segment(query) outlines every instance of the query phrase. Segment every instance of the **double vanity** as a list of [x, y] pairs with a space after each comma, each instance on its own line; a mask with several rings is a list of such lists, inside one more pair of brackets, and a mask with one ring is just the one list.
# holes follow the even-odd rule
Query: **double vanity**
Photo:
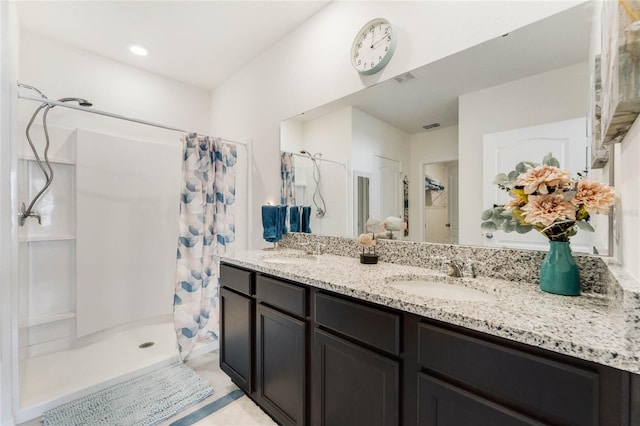
[[[582, 425], [640, 425], [640, 358], [636, 340], [637, 298], [634, 281], [597, 258], [578, 259], [588, 287], [581, 297], [566, 297], [542, 293], [534, 282], [514, 279], [514, 269], [525, 277], [528, 272], [526, 258], [534, 271], [538, 254], [506, 255], [520, 264], [501, 271], [489, 262], [479, 262], [478, 277], [452, 278], [428, 265], [438, 265], [444, 256], [471, 255], [499, 259], [504, 251], [496, 250], [480, 253], [450, 252], [463, 249], [417, 243], [387, 242], [379, 247], [382, 262], [374, 265], [360, 264], [353, 239], [323, 240], [324, 255], [308, 255], [292, 236], [286, 249], [275, 251], [245, 251], [221, 257], [221, 337], [220, 368], [278, 423], [285, 425]], [[413, 257], [402, 251], [446, 250]]]

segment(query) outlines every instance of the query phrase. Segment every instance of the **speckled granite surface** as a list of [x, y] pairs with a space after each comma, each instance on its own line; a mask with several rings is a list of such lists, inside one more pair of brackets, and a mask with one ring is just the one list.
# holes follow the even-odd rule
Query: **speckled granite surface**
[[[342, 245], [336, 250], [345, 250], [344, 255], [324, 254], [314, 257], [297, 250], [285, 249], [277, 251], [240, 251], [222, 256], [222, 261], [364, 300], [497, 336], [640, 374], [640, 350], [638, 325], [640, 320], [640, 285], [613, 264], [608, 267], [600, 258], [605, 270], [599, 269], [603, 281], [612, 281], [609, 290], [602, 285], [598, 292], [585, 292], [581, 297], [567, 297], [548, 294], [539, 290], [538, 285], [524, 280], [509, 280], [487, 276], [452, 279], [435, 270], [439, 262], [429, 267], [430, 260], [414, 259], [425, 263], [426, 268], [382, 261], [375, 265], [363, 265], [356, 257], [360, 251], [354, 244], [353, 250]], [[417, 296], [389, 286], [390, 281], [412, 277], [424, 277], [430, 279], [435, 276], [494, 295], [496, 300], [489, 302], [454, 301]], [[513, 263], [514, 259], [510, 257], [507, 262], [497, 257], [495, 262]], [[509, 270], [505, 263], [500, 271]]]
[[[546, 252], [538, 251], [464, 246], [381, 239], [375, 249], [381, 261], [406, 265], [437, 269], [443, 258], [461, 261], [473, 259], [479, 276], [515, 281], [534, 283], [538, 283], [539, 269]], [[315, 248], [320, 244], [323, 253], [353, 257], [357, 257], [361, 251], [354, 238], [298, 233], [287, 233], [282, 240], [279, 247], [296, 249]], [[611, 278], [603, 258], [596, 256], [573, 254], [580, 271], [582, 291], [603, 294], [610, 292]]]

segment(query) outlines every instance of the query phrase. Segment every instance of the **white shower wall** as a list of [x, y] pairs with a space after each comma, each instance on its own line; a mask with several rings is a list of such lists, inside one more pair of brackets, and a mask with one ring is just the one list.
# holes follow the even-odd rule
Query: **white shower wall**
[[[157, 256], [152, 261], [139, 258], [137, 273], [143, 270], [160, 289], [143, 298], [138, 290], [149, 289], [145, 284], [132, 288], [132, 305], [119, 307], [126, 313], [120, 320], [109, 315], [115, 311], [113, 299], [105, 298], [107, 313], [93, 300], [85, 299], [81, 287], [87, 281], [76, 274], [76, 256], [102, 249], [102, 243], [95, 240], [95, 247], [75, 245], [92, 239], [83, 237], [82, 229], [76, 229], [75, 189], [78, 182], [76, 178], [75, 136], [74, 129], [79, 128], [95, 133], [163, 145], [157, 149], [177, 150], [175, 160], [180, 161], [180, 135], [175, 132], [57, 107], [51, 110], [48, 117], [53, 145], [50, 152], [56, 174], [52, 190], [57, 187], [57, 195], [43, 218], [43, 226], [31, 222], [20, 230], [21, 236], [19, 259], [20, 269], [21, 331], [20, 335], [22, 354], [33, 356], [69, 347], [78, 332], [82, 334], [126, 322], [149, 323], [149, 316], [170, 315], [173, 298], [166, 285], [172, 286], [171, 272], [155, 266], [169, 262], [173, 269], [175, 262], [175, 239], [163, 257]], [[89, 99], [97, 109], [200, 132], [207, 132], [209, 125], [210, 96], [208, 91], [114, 61], [23, 31], [20, 38], [20, 81], [35, 86], [54, 99], [66, 96], [76, 96]], [[163, 166], [150, 157], [130, 152], [136, 156], [137, 171], [142, 175], [158, 172], [165, 173]], [[19, 100], [19, 135], [23, 134], [26, 123], [37, 106], [35, 102]], [[86, 226], [111, 231], [111, 217], [102, 217]], [[19, 163], [22, 178], [28, 175], [29, 167], [34, 179], [39, 171], [23, 160]], [[158, 226], [157, 233], [166, 241], [174, 238], [173, 227], [167, 234], [166, 223]], [[168, 177], [163, 174], [158, 182], [151, 182], [149, 192], [166, 186]], [[92, 312], [104, 318], [84, 323], [82, 312]], [[34, 125], [34, 139], [41, 148], [43, 142], [41, 128]], [[28, 156], [28, 146], [21, 135], [20, 157]], [[108, 264], [108, 259], [98, 254], [94, 260], [101, 268]], [[111, 175], [116, 176], [126, 164], [118, 162]], [[123, 213], [111, 212], [114, 219], [128, 217], [132, 212]], [[110, 284], [110, 290], [122, 293], [117, 287]], [[148, 318], [140, 321], [140, 313], [148, 314]], [[131, 244], [125, 240], [122, 244], [129, 250]], [[163, 273], [163, 285], [156, 282]], [[120, 147], [118, 153], [125, 156], [126, 152]], [[76, 320], [83, 322], [76, 330]], [[55, 224], [52, 229], [48, 224], [48, 220]], [[21, 93], [33, 94], [21, 88]], [[28, 196], [21, 194], [20, 199], [25, 200]], [[41, 203], [35, 210], [44, 209]], [[103, 140], [107, 147], [111, 140]], [[86, 251], [78, 254], [78, 248]]]
[[165, 315], [169, 320], [172, 312], [179, 216], [179, 196], [181, 189], [181, 147], [106, 135], [82, 130], [77, 130], [76, 195], [77, 212], [76, 217], [77, 277], [76, 282], [77, 338], [102, 330]]

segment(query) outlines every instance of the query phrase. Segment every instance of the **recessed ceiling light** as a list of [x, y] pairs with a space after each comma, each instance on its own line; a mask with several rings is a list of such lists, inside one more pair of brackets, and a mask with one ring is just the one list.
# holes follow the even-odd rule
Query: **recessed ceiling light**
[[135, 54], [141, 56], [147, 56], [148, 52], [144, 47], [137, 45], [131, 45], [129, 48], [130, 51]]

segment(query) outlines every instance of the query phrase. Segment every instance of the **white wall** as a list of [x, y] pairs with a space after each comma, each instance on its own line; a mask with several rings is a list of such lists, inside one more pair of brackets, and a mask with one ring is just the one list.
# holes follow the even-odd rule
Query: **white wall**
[[624, 267], [636, 280], [640, 280], [640, 246], [638, 242], [640, 238], [640, 170], [639, 166], [640, 162], [640, 121], [636, 120], [629, 131], [622, 143], [615, 146], [615, 163], [614, 168], [616, 193], [619, 200], [615, 208], [616, 212], [614, 251], [614, 256], [622, 263]]
[[451, 126], [443, 128], [432, 130], [411, 135], [409, 144], [410, 148], [409, 179], [410, 192], [409, 197], [409, 239], [415, 241], [422, 241], [424, 237], [423, 233], [424, 225], [424, 190], [423, 165], [428, 163], [452, 161], [458, 159], [458, 126]]
[[[317, 161], [320, 171], [320, 192], [316, 198], [316, 202], [321, 205], [319, 195], [324, 198], [326, 207], [326, 215], [321, 218], [316, 217], [316, 208], [312, 200], [314, 191], [316, 186], [313, 177], [313, 165], [311, 160], [295, 156], [296, 180], [304, 175], [306, 186], [304, 199], [296, 193], [296, 203], [311, 206], [311, 216], [310, 225], [313, 233], [336, 235], [344, 235], [348, 233], [350, 228], [349, 217], [347, 210], [347, 167], [325, 161]], [[349, 161], [351, 149], [351, 129], [352, 115], [349, 107], [304, 123], [302, 130], [303, 135], [301, 148], [313, 154], [322, 153], [321, 158], [345, 163]]]
[[[135, 68], [32, 34], [22, 32], [20, 47], [20, 81], [38, 88], [52, 99], [71, 96], [86, 98], [91, 101], [96, 109], [203, 133], [209, 129], [210, 92]], [[155, 144], [172, 146], [177, 156], [174, 165], [179, 168], [179, 157], [181, 148], [180, 133], [58, 107], [51, 110], [48, 116], [48, 123], [53, 128], [79, 128], [97, 133], [149, 142], [149, 147]], [[162, 291], [148, 292], [147, 297], [164, 299], [150, 304], [163, 307], [157, 315], [170, 313], [172, 300], [166, 289], [173, 286], [172, 282], [161, 283]], [[20, 133], [38, 104], [30, 101], [19, 100]], [[143, 155], [137, 154], [139, 170], [143, 174], [147, 167], [150, 172], [162, 167]], [[48, 300], [51, 306], [69, 305], [76, 297], [60, 293], [60, 300]], [[56, 334], [56, 339], [73, 339], [73, 327], [68, 327], [64, 335]], [[178, 220], [179, 192], [175, 194], [175, 230]], [[122, 236], [121, 244], [133, 246], [136, 242], [128, 239], [132, 234]], [[53, 251], [58, 244], [43, 242], [38, 244], [40, 255], [45, 244]], [[72, 228], [68, 237], [72, 253], [75, 235]], [[101, 220], [96, 225], [108, 230], [108, 220]], [[75, 157], [64, 159], [71, 168], [75, 167]], [[175, 256], [175, 247], [166, 246], [169, 254]], [[30, 224], [21, 231], [29, 233], [34, 227]], [[74, 321], [67, 319], [51, 323], [51, 327], [57, 327], [61, 321]], [[21, 94], [34, 95], [30, 90], [21, 89]], [[176, 266], [163, 263], [167, 272]], [[126, 155], [126, 150], [119, 149], [117, 155]], [[74, 287], [67, 285], [68, 291], [73, 291]], [[102, 263], [108, 263], [109, 259], [102, 259]], [[113, 170], [114, 180], [118, 170]], [[159, 233], [166, 226], [160, 226]], [[136, 315], [127, 315], [131, 319]]]
[[[371, 175], [370, 188], [371, 197], [369, 201], [372, 216], [381, 216], [376, 211], [382, 211], [382, 203], [388, 203], [392, 200], [380, 200], [381, 188], [382, 184], [379, 180], [380, 171], [375, 168], [379, 166], [379, 157], [399, 163], [401, 175], [406, 175], [409, 161], [409, 135], [385, 122], [378, 119], [353, 107], [352, 151], [351, 155], [352, 161], [352, 170]], [[398, 175], [397, 182], [398, 196], [396, 208], [390, 208], [394, 212], [402, 212], [402, 177]], [[404, 232], [396, 232], [394, 238], [405, 239]], [[350, 202], [349, 218], [353, 218], [353, 201]], [[353, 182], [351, 177], [349, 188], [353, 193]], [[383, 221], [386, 217], [379, 217]], [[354, 200], [352, 195], [349, 200]]]
[[582, 63], [464, 95], [459, 98], [459, 157], [460, 243], [467, 245], [482, 245], [481, 222], [483, 185], [482, 152], [484, 134], [564, 120], [586, 116], [587, 112], [589, 93], [584, 89], [590, 86], [587, 63]]
[[[279, 195], [279, 123], [285, 119], [355, 92], [361, 89], [503, 34], [582, 2], [497, 1], [493, 2], [475, 2], [427, 1], [423, 2], [333, 2], [236, 74], [213, 92], [211, 99], [211, 128], [214, 132], [234, 139], [253, 138], [256, 159], [253, 168], [254, 207], [252, 213], [253, 245], [262, 245], [259, 206], [264, 198], [276, 199]], [[396, 26], [399, 32], [398, 46], [393, 58], [384, 70], [372, 76], [360, 76], [351, 66], [348, 57], [351, 43], [356, 31], [369, 20], [383, 15]]]
[[13, 415], [12, 410], [15, 378], [17, 377], [17, 353], [14, 349], [17, 345], [17, 331], [18, 315], [16, 303], [18, 289], [16, 260], [17, 256], [17, 220], [15, 204], [15, 195], [16, 150], [15, 141], [16, 129], [14, 125], [15, 99], [15, 85], [18, 74], [18, 58], [19, 26], [15, 2], [0, 2], [0, 142], [0, 204], [0, 424], [5, 425], [13, 424]]
[[[70, 96], [83, 97], [93, 102], [93, 108], [131, 117], [142, 119], [192, 131], [206, 133], [209, 127], [209, 92], [204, 90], [77, 49], [24, 31], [21, 36], [20, 55], [20, 81], [38, 88], [52, 99]], [[168, 143], [179, 143], [179, 133], [81, 112], [57, 108], [49, 113], [49, 122], [64, 127], [79, 127], [107, 134]], [[30, 117], [36, 103], [27, 101], [20, 101], [20, 119]], [[30, 91], [22, 89], [20, 93], [32, 95]]]

